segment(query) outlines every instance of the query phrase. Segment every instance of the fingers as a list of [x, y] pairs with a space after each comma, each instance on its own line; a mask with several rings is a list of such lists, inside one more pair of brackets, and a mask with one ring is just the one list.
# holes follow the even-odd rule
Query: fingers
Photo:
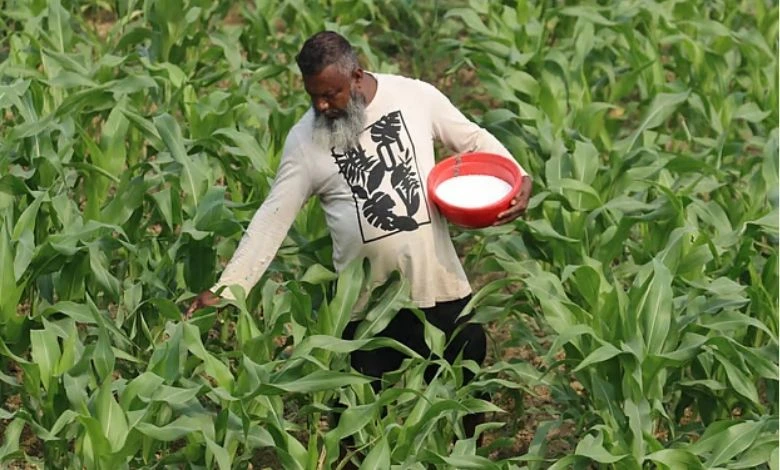
[[506, 210], [500, 213], [493, 225], [495, 226], [504, 224], [517, 218], [527, 209], [532, 185], [531, 178], [528, 176], [524, 176], [518, 194], [510, 202], [510, 207]]
[[498, 215], [499, 220], [505, 218], [519, 215], [524, 212], [527, 207], [527, 199], [524, 195], [520, 194], [510, 201], [510, 207]]
[[515, 219], [519, 217], [525, 209], [519, 206], [515, 206], [501, 213], [496, 220], [493, 225], [495, 226], [502, 225]]
[[216, 305], [220, 302], [221, 298], [210, 291], [207, 290], [199, 294], [192, 302], [189, 307], [184, 314], [184, 317], [187, 319], [191, 318], [192, 314], [199, 309]]
[[510, 208], [498, 214], [497, 218], [497, 222], [501, 221], [506, 218], [510, 216], [517, 211], [516, 201], [512, 200], [510, 203]]
[[523, 203], [524, 209], [526, 208], [529, 200], [532, 186], [532, 181], [530, 177], [526, 175], [523, 178], [518, 194], [516, 198], [518, 201]]
[[185, 318], [187, 319], [191, 318], [191, 317], [195, 310], [196, 310], [200, 307], [198, 299], [192, 302], [192, 303], [185, 313]]

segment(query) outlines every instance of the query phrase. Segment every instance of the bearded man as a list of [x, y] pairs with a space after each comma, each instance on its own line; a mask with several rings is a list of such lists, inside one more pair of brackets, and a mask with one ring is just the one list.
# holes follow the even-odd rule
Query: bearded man
[[[444, 332], [450, 341], [444, 357], [451, 362], [459, 355], [482, 364], [486, 353], [486, 337], [481, 324], [467, 324], [452, 338], [456, 328], [470, 318], [457, 318], [471, 297], [471, 287], [451, 241], [446, 221], [426, 197], [426, 178], [435, 164], [434, 139], [458, 153], [480, 151], [503, 155], [514, 162], [509, 152], [495, 137], [468, 119], [434, 86], [415, 79], [389, 74], [369, 73], [361, 68], [349, 41], [335, 32], [319, 32], [306, 41], [296, 59], [313, 106], [288, 133], [280, 165], [270, 193], [254, 216], [237, 250], [214, 287], [198, 296], [187, 312], [218, 303], [217, 289], [236, 284], [248, 292], [259, 280], [281, 244], [301, 207], [312, 195], [320, 198], [333, 243], [333, 263], [339, 271], [355, 258], [369, 258], [373, 285], [383, 284], [394, 270], [409, 279], [411, 302], [424, 313], [427, 320]], [[395, 339], [427, 358], [431, 353], [424, 340], [424, 326], [409, 309], [400, 310], [381, 335]], [[405, 355], [393, 349], [354, 352], [349, 359], [356, 370], [377, 378], [373, 386], [378, 390], [383, 373], [398, 369]], [[509, 210], [500, 214], [496, 224], [506, 223], [524, 213], [531, 190], [531, 178], [521, 168], [523, 183]], [[359, 321], [349, 323], [343, 337], [352, 339]], [[466, 434], [473, 435], [477, 420], [464, 421]], [[430, 370], [425, 379], [431, 380], [434, 370]], [[465, 370], [465, 381], [472, 375]]]

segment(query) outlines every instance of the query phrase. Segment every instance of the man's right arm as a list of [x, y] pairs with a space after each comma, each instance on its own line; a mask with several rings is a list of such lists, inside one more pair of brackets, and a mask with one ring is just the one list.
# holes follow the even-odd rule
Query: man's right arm
[[225, 268], [218, 282], [210, 289], [201, 293], [192, 303], [186, 313], [188, 317], [197, 309], [216, 304], [221, 298], [215, 294], [220, 288], [225, 287], [220, 294], [222, 298], [233, 299], [232, 294], [228, 287], [232, 285], [240, 285], [247, 294], [261, 277], [277, 252], [302, 206], [312, 194], [312, 186], [306, 165], [302, 164], [299, 148], [288, 140], [278, 171], [269, 194], [253, 217], [235, 252]]

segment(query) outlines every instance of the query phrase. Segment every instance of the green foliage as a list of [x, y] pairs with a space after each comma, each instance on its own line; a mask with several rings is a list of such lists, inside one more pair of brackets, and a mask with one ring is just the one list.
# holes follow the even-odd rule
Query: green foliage
[[[338, 443], [351, 436], [365, 468], [641, 468], [770, 468], [778, 453], [778, 118], [777, 5], [760, 1], [571, 3], [517, 1], [376, 2], [365, 0], [232, 2], [128, 0], [113, 2], [6, 0], [0, 10], [0, 431], [0, 465], [22, 461], [49, 468], [142, 468], [185, 464], [219, 469], [266, 465], [300, 468], [343, 467]], [[251, 293], [235, 292], [237, 300], [182, 321], [180, 304], [211, 284], [269, 189], [288, 130], [309, 105], [292, 60], [304, 38], [323, 28], [337, 29], [353, 41], [370, 71], [405, 72], [438, 83], [459, 107], [499, 137], [534, 178], [534, 195], [525, 218], [505, 227], [454, 233], [471, 277], [504, 275], [480, 288], [470, 306], [477, 318], [534, 347], [541, 358], [536, 366], [500, 355], [487, 366], [420, 357], [394, 341], [374, 336], [408, 300], [407, 280], [398, 277], [370, 294], [355, 341], [339, 339], [367, 283], [366, 267], [356, 262], [337, 276], [333, 271], [327, 227], [317, 201], [305, 205], [267, 274]], [[486, 450], [463, 436], [459, 418], [475, 411], [501, 417], [501, 409], [476, 393], [533, 395], [539, 386], [548, 389], [561, 406], [541, 419], [526, 453], [507, 456], [499, 440]], [[347, 365], [350, 351], [392, 346], [411, 355], [378, 394]], [[547, 439], [569, 422], [571, 451], [549, 449]], [[444, 349], [442, 333], [428, 324], [426, 338], [434, 351]], [[423, 384], [423, 370], [434, 361], [443, 367], [431, 384]], [[343, 413], [337, 428], [320, 424], [329, 413]], [[476, 380], [460, 388], [464, 369], [476, 371]]]

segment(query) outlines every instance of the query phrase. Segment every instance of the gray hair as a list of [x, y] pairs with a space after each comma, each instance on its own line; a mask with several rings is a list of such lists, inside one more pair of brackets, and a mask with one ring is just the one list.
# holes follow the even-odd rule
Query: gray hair
[[303, 76], [315, 76], [328, 66], [335, 65], [339, 71], [345, 74], [350, 74], [359, 67], [357, 55], [349, 42], [340, 34], [330, 31], [322, 31], [312, 36], [306, 40], [300, 52], [296, 57], [296, 61]]

